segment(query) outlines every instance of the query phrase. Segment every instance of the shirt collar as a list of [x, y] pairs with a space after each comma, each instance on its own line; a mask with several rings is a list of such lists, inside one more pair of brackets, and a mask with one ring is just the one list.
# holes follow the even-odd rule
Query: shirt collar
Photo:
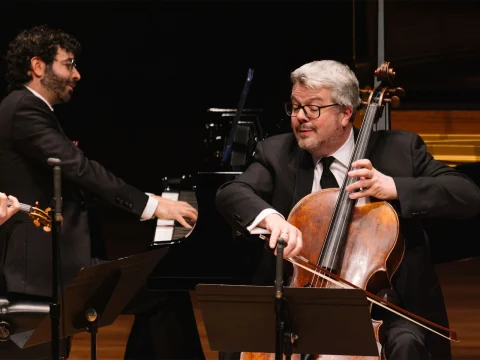
[[45, 98], [37, 92], [31, 88], [25, 85], [26, 88], [30, 91], [37, 97], [44, 101], [51, 110], [51, 111], [55, 111], [54, 110], [53, 108]]
[[[330, 155], [331, 156], [335, 157], [336, 160], [346, 167], [348, 167], [354, 147], [354, 136], [353, 127], [352, 129], [351, 127], [349, 136], [347, 140], [337, 151]], [[316, 165], [321, 158], [314, 158], [314, 166], [317, 166]]]

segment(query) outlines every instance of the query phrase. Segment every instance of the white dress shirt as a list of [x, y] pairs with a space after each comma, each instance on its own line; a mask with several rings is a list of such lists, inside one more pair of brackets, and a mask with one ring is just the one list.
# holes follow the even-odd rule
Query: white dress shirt
[[[146, 205], [141, 215], [141, 219], [144, 220], [149, 220], [153, 218], [154, 217], [154, 213], [158, 204], [158, 200], [154, 199], [148, 192], [147, 194], [149, 197]], [[50, 108], [52, 112], [54, 110], [52, 106], [44, 97], [34, 90], [27, 86], [24, 86], [36, 96], [46, 103], [49, 108]]]
[[[335, 158], [334, 162], [330, 165], [330, 169], [340, 187], [342, 187], [348, 168], [349, 163], [354, 149], [354, 136], [353, 129], [351, 129], [350, 134], [346, 142], [335, 152], [328, 156], [332, 156]], [[269, 208], [262, 211], [246, 229], [252, 234], [268, 234], [270, 231], [256, 226], [270, 214], [277, 214], [283, 217], [282, 215], [272, 208]], [[321, 190], [320, 181], [323, 171], [323, 166], [320, 159], [313, 159], [315, 165], [314, 172], [314, 177], [312, 187], [312, 193]], [[364, 197], [357, 200], [357, 205], [361, 205], [368, 202], [368, 197]]]

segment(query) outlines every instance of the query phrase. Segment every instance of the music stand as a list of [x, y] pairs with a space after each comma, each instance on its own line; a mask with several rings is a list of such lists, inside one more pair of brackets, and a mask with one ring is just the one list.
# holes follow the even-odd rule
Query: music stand
[[[81, 269], [76, 277], [64, 291], [60, 328], [60, 339], [80, 332], [87, 331], [91, 333], [91, 351], [92, 359], [96, 359], [96, 334], [99, 327], [107, 326], [112, 324], [131, 299], [145, 283], [146, 279], [161, 259], [167, 252], [169, 248], [158, 249]], [[51, 341], [51, 320], [47, 315], [36, 329], [22, 333], [13, 335], [12, 339], [21, 349]]]
[[[359, 289], [299, 288], [284, 287], [284, 294], [292, 333], [293, 353], [371, 356], [378, 356], [379, 352], [373, 329], [369, 304], [363, 291]], [[196, 292], [211, 349], [218, 351], [275, 353], [276, 345], [275, 287], [267, 286], [247, 286], [198, 284], [196, 288]]]

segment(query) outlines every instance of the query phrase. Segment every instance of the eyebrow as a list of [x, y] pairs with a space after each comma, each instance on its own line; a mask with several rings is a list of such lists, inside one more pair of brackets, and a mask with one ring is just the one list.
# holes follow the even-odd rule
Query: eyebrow
[[[308, 102], [315, 101], [317, 100], [321, 101], [325, 100], [323, 98], [318, 96], [315, 96], [307, 99]], [[297, 99], [293, 94], [291, 97], [291, 100], [297, 100]]]

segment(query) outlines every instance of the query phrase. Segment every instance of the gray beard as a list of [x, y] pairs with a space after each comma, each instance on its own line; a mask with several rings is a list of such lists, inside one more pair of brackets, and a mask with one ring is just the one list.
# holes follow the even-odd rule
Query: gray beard
[[333, 132], [332, 136], [325, 140], [320, 141], [316, 139], [311, 140], [309, 139], [301, 139], [297, 138], [297, 142], [300, 148], [307, 151], [312, 154], [324, 154], [324, 149], [329, 148], [331, 144], [335, 144], [339, 142], [339, 140], [342, 136], [344, 131], [344, 127], [339, 127]]

